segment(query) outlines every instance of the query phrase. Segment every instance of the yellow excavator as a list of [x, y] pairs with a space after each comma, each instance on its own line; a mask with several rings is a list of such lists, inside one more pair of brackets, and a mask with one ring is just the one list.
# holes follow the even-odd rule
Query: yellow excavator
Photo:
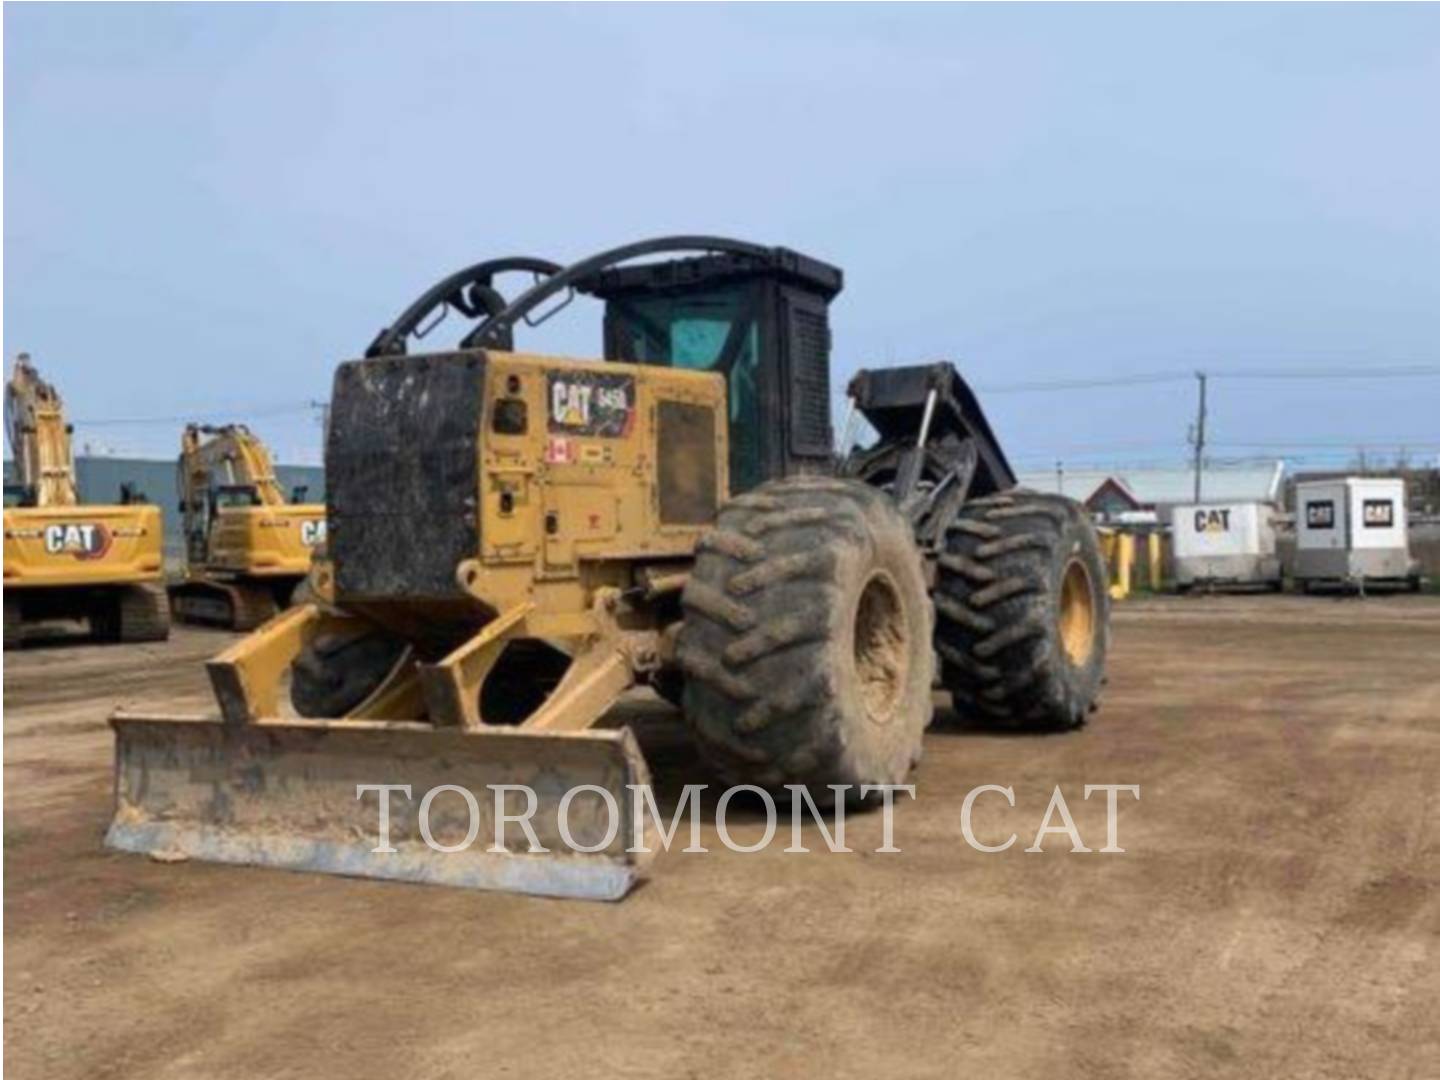
[[7, 433], [14, 458], [14, 482], [5, 485], [4, 532], [4, 649], [20, 646], [26, 625], [53, 620], [86, 620], [93, 635], [103, 640], [132, 642], [162, 640], [169, 635], [169, 616], [163, 585], [163, 527], [160, 509], [122, 491], [122, 502], [114, 505], [83, 505], [80, 501], [71, 447], [71, 426], [66, 422], [62, 400], [55, 387], [41, 378], [26, 353], [20, 353], [6, 387]]
[[182, 622], [216, 625], [243, 631], [252, 630], [287, 606], [310, 570], [312, 554], [325, 540], [325, 505], [304, 503], [305, 489], [297, 488], [287, 496], [275, 474], [270, 453], [262, 441], [243, 424], [216, 426], [190, 424], [183, 431], [177, 477], [186, 553], [185, 577], [169, 589], [173, 614]]

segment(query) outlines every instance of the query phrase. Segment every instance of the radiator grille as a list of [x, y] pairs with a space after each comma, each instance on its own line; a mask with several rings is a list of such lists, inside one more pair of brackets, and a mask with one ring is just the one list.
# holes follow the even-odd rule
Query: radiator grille
[[713, 521], [717, 510], [717, 474], [715, 444], [715, 414], [712, 408], [683, 402], [660, 401], [658, 411], [658, 472], [660, 521], [664, 525], [703, 525]]
[[828, 326], [823, 307], [817, 311], [796, 305], [792, 307], [790, 314], [790, 366], [793, 385], [791, 438], [793, 451], [800, 454], [823, 455], [830, 453], [831, 445], [829, 410], [829, 345]]

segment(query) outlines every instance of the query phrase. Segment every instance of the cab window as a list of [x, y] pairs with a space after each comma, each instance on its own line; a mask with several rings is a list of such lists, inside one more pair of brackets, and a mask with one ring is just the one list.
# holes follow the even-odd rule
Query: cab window
[[761, 388], [759, 366], [758, 289], [746, 286], [735, 286], [676, 297], [659, 296], [608, 301], [614, 339], [621, 360], [720, 373], [726, 377], [729, 403], [730, 479], [732, 491], [748, 490], [764, 479], [759, 433]]

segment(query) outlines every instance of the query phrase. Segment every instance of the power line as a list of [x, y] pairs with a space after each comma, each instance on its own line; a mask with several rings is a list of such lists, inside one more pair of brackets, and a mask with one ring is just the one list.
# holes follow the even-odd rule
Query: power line
[[[977, 393], [988, 396], [1013, 393], [1073, 391], [1122, 388], [1187, 382], [1201, 374], [1210, 379], [1233, 380], [1309, 380], [1390, 379], [1440, 376], [1440, 364], [1394, 364], [1369, 367], [1257, 368], [1211, 368], [1198, 372], [1153, 371], [1101, 377], [1043, 380], [976, 387]], [[77, 419], [75, 425], [94, 428], [184, 423], [196, 420], [233, 417], [264, 418], [303, 414], [316, 409], [319, 403], [308, 401], [273, 407], [234, 406], [200, 409], [177, 415], [121, 417], [96, 417]], [[1263, 448], [1271, 444], [1250, 444], [1234, 443], [1225, 445]]]
[[[1440, 376], [1440, 364], [1401, 364], [1366, 367], [1259, 368], [1251, 369], [1228, 367], [1202, 369], [1199, 373], [1210, 379], [1237, 380], [1271, 380], [1384, 379]], [[1166, 372], [1152, 371], [1095, 378], [1044, 380], [976, 387], [977, 393], [993, 394], [1115, 388], [1168, 383], [1187, 382], [1196, 376], [1196, 372]]]
[[1340, 439], [1320, 441], [1302, 440], [1288, 441], [1231, 441], [1209, 442], [1210, 446], [1233, 449], [1375, 449], [1421, 450], [1440, 449], [1440, 442], [1426, 439], [1391, 439], [1382, 442], [1374, 441], [1370, 436], [1345, 440]]
[[199, 410], [171, 416], [131, 417], [120, 417], [74, 420], [75, 426], [100, 427], [155, 424], [186, 423], [193, 421], [241, 416], [247, 419], [273, 417], [306, 413], [312, 410], [310, 402], [293, 406], [259, 409], [236, 406], [220, 409]]
[[1327, 379], [1424, 377], [1440, 375], [1440, 365], [1430, 364], [1412, 364], [1371, 367], [1339, 367], [1304, 369], [1220, 369], [1206, 373], [1216, 378], [1234, 379]]
[[977, 394], [993, 394], [1109, 388], [1186, 381], [1194, 377], [1189, 373], [1150, 372], [1130, 375], [1087, 379], [1074, 379], [1043, 381], [976, 387]]

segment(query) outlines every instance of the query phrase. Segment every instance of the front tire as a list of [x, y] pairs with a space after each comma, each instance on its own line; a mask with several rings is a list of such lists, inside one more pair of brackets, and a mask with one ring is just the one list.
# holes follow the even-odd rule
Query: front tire
[[1080, 726], [1096, 707], [1104, 679], [1109, 623], [1107, 576], [1095, 529], [1082, 507], [1067, 498], [1017, 490], [976, 500], [966, 505], [947, 534], [944, 553], [940, 556], [935, 600], [937, 623], [936, 646], [942, 662], [943, 681], [959, 711], [1002, 727], [1060, 731]]
[[720, 511], [714, 529], [700, 542], [695, 567], [683, 594], [684, 620], [678, 641], [687, 722], [705, 757], [727, 780], [776, 789], [788, 784], [807, 785], [818, 799], [831, 784], [852, 785], [849, 800], [858, 801], [860, 785], [901, 783], [920, 757], [922, 735], [932, 716], [932, 620], [920, 558], [909, 528], [887, 495], [856, 481], [816, 477], [797, 477], [768, 483], [731, 501]]
[[292, 664], [290, 693], [292, 705], [301, 717], [335, 719], [348, 715], [377, 689], [404, 655], [407, 647], [404, 642], [379, 632], [366, 632], [361, 634], [341, 633], [320, 634], [300, 652]]

